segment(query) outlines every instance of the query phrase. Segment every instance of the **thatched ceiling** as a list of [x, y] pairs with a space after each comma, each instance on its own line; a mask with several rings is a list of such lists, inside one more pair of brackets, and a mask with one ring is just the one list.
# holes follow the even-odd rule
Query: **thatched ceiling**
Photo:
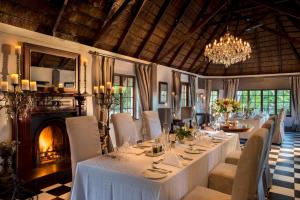
[[[126, 55], [184, 70], [206, 75], [235, 75], [296, 72], [300, 72], [300, 2], [296, 0], [276, 0], [272, 1], [264, 0], [232, 0], [228, 1], [216, 0], [91, 0], [0, 0], [0, 21], [6, 23], [65, 39], [70, 40]], [[225, 66], [211, 64], [204, 58], [203, 53], [205, 45], [225, 33], [227, 24], [231, 33], [251, 43], [253, 53], [251, 58], [245, 62], [230, 66], [226, 71]]]

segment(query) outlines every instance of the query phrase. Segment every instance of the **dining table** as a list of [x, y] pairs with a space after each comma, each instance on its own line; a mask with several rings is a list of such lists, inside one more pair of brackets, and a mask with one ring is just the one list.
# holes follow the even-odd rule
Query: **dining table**
[[[227, 133], [221, 137], [217, 137], [210, 133], [208, 136], [201, 136], [208, 138], [205, 143], [189, 141], [183, 143], [176, 143], [175, 146], [160, 156], [154, 157], [145, 154], [151, 147], [153, 141], [143, 142], [142, 153], [133, 153], [136, 151], [117, 151], [104, 155], [100, 155], [78, 163], [75, 174], [71, 194], [71, 200], [177, 200], [181, 199], [197, 185], [203, 186], [207, 186], [209, 173], [216, 165], [224, 161], [226, 157], [229, 153], [240, 149], [239, 136], [234, 133]], [[176, 155], [182, 164], [180, 167], [166, 164], [163, 161], [167, 155]], [[158, 177], [147, 177], [145, 172], [157, 172]], [[196, 153], [190, 153], [188, 149], [200, 150]], [[130, 147], [132, 149], [138, 146]]]

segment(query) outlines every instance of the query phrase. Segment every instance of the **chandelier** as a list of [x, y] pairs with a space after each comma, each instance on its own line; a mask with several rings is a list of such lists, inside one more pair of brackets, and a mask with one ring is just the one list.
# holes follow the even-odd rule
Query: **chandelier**
[[208, 44], [205, 49], [204, 56], [208, 58], [209, 62], [211, 62], [215, 64], [224, 64], [226, 68], [232, 64], [238, 63], [239, 62], [244, 61], [250, 58], [251, 50], [250, 44], [247, 42], [243, 41], [237, 37], [235, 37], [229, 33], [228, 29], [227, 32], [224, 36], [219, 39], [219, 41], [215, 40], [213, 44]]

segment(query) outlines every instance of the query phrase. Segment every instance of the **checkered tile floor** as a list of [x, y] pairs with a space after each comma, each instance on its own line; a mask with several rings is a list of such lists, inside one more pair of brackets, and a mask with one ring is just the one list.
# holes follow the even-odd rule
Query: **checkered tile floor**
[[[271, 169], [271, 173], [273, 174], [273, 185], [270, 191], [270, 200], [300, 200], [300, 133], [286, 133], [284, 143], [280, 146], [273, 145], [270, 154], [269, 161]], [[70, 198], [71, 182], [70, 183], [62, 184], [58, 183], [54, 185], [48, 187], [41, 190], [38, 196], [38, 200], [57, 200], [68, 199]]]

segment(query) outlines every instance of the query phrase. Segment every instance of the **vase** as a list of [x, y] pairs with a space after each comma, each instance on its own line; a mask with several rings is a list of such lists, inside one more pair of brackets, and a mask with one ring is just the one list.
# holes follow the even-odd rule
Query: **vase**
[[224, 113], [225, 125], [228, 126], [230, 125], [229, 118], [230, 113], [229, 112], [226, 112]]

